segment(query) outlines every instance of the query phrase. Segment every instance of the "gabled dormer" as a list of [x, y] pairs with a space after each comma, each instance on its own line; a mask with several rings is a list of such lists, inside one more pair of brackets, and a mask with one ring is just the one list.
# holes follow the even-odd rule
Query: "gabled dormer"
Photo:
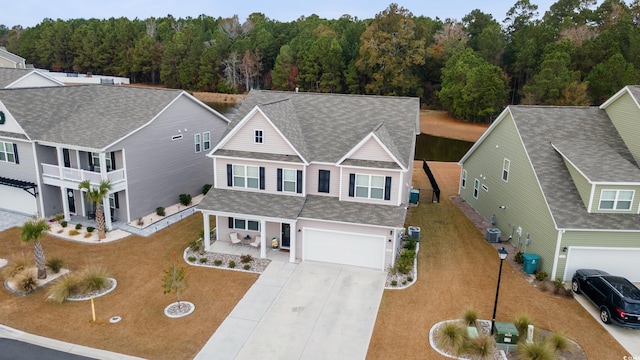
[[406, 166], [400, 161], [400, 157], [396, 148], [383, 123], [379, 124], [346, 154], [338, 161], [338, 165], [356, 166], [387, 169], [396, 169], [407, 170]]
[[600, 106], [601, 109], [604, 109], [622, 139], [634, 158], [637, 164], [640, 164], [640, 86], [626, 86]]
[[[637, 166], [626, 159], [606, 144], [574, 139], [551, 143], [553, 147], [560, 156], [561, 156], [588, 213], [613, 213], [638, 214], [640, 199], [640, 170]], [[603, 167], [604, 162], [607, 166]]]

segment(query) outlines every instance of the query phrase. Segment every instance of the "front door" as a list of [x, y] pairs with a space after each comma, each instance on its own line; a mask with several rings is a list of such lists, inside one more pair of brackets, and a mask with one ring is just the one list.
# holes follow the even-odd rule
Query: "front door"
[[67, 189], [68, 201], [69, 210], [71, 213], [75, 213], [76, 212], [74, 196], [74, 191], [70, 189]]
[[280, 243], [281, 248], [285, 248], [286, 249], [290, 248], [290, 224], [286, 223], [282, 223], [281, 226], [281, 245]]

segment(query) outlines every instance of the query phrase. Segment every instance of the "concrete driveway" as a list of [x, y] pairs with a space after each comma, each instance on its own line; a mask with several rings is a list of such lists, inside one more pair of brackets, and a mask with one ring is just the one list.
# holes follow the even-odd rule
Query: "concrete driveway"
[[195, 358], [199, 359], [365, 359], [384, 288], [386, 273], [378, 270], [324, 263], [306, 261], [298, 264], [272, 262], [266, 270], [238, 304]]
[[589, 312], [595, 320], [605, 328], [632, 356], [640, 358], [640, 330], [635, 330], [621, 327], [611, 324], [605, 324], [600, 320], [598, 309], [586, 298], [582, 295], [574, 294], [574, 298]]

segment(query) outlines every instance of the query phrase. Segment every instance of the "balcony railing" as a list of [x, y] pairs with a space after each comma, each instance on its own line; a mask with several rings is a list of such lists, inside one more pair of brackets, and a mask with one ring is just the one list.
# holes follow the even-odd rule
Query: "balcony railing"
[[[63, 167], [56, 165], [43, 163], [42, 165], [44, 177], [52, 178], [74, 182], [79, 183], [85, 180], [89, 180], [90, 183], [98, 185], [101, 182], [102, 178], [100, 173], [86, 170]], [[112, 184], [124, 181], [125, 180], [124, 169], [117, 169], [107, 173], [107, 179]]]

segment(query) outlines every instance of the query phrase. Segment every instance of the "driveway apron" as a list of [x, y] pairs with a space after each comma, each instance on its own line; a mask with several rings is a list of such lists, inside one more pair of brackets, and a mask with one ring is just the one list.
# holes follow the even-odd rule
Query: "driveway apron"
[[288, 279], [279, 285], [277, 277], [270, 277], [269, 270], [265, 272], [230, 314], [200, 353], [197, 358], [208, 355], [216, 358], [237, 359], [365, 359], [384, 288], [386, 273], [377, 270], [333, 264], [305, 261], [295, 266]]

